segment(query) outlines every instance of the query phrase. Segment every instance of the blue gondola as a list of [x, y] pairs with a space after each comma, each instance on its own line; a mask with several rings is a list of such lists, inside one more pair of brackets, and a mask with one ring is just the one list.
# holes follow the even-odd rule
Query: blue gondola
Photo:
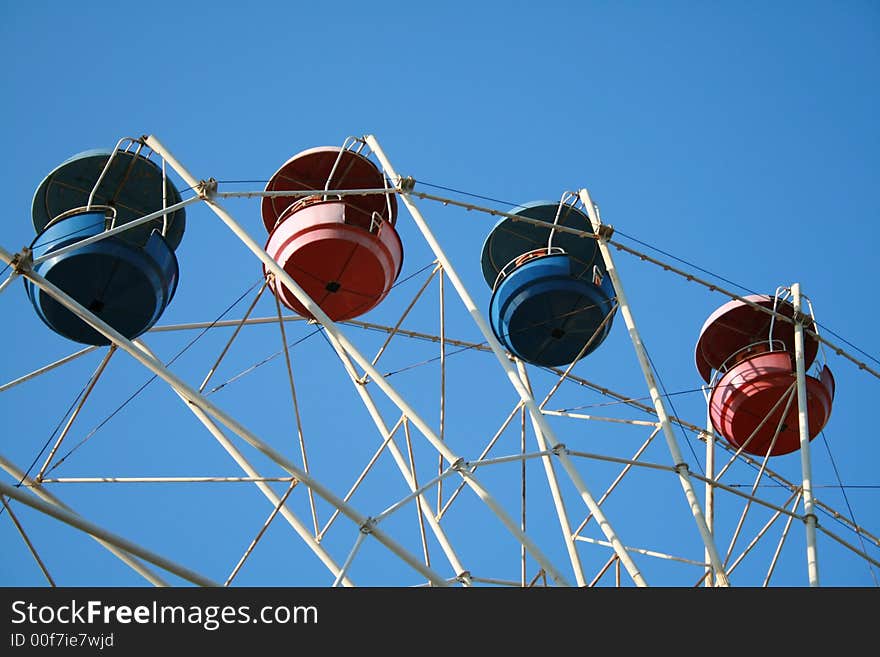
[[[174, 251], [181, 241], [185, 226], [184, 210], [180, 209], [155, 220], [85, 246], [63, 252], [65, 247], [181, 201], [181, 196], [155, 163], [136, 152], [103, 150], [80, 153], [60, 165], [43, 180], [33, 197], [32, 216], [37, 235], [32, 245], [33, 258], [47, 258], [35, 265], [35, 271], [65, 292], [125, 337], [133, 340], [155, 324], [173, 297], [178, 281], [178, 264]], [[109, 344], [108, 339], [29, 281], [24, 281], [27, 294], [41, 320], [55, 332], [76, 342], [95, 345]]]
[[[594, 351], [610, 333], [614, 307], [614, 290], [595, 240], [506, 217], [496, 224], [484, 243], [481, 260], [484, 277], [493, 291], [489, 314], [492, 331], [511, 353], [524, 361], [543, 366], [558, 366], [567, 364]], [[537, 200], [512, 209], [508, 213], [580, 230], [590, 230], [590, 221], [584, 213], [570, 205]]]

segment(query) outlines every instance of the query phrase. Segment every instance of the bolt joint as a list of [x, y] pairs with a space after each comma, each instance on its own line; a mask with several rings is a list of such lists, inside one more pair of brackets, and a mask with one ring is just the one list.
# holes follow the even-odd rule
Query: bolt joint
[[200, 180], [195, 189], [201, 199], [210, 200], [215, 196], [218, 188], [218, 181], [212, 177], [206, 180]]
[[610, 240], [614, 232], [614, 227], [609, 224], [603, 224], [598, 227], [596, 234], [601, 238], [605, 240]]
[[794, 322], [802, 325], [806, 323], [810, 316], [799, 310], [793, 313], [793, 318]]
[[457, 472], [461, 472], [467, 469], [467, 463], [463, 456], [459, 458], [451, 464], [450, 468]]
[[10, 266], [16, 274], [22, 274], [31, 271], [33, 263], [33, 255], [31, 249], [25, 245], [20, 253], [16, 253], [13, 257]]
[[413, 191], [416, 181], [412, 176], [400, 177], [398, 186], [402, 192], [407, 193]]

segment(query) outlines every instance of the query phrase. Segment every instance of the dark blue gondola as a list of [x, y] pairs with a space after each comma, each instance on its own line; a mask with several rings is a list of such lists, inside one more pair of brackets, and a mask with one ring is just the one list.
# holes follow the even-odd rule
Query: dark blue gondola
[[[493, 332], [511, 353], [524, 361], [543, 366], [566, 365], [594, 351], [610, 333], [614, 307], [614, 290], [595, 240], [506, 217], [496, 224], [484, 243], [481, 260], [484, 277], [493, 291], [489, 316]], [[572, 205], [543, 201], [535, 201], [512, 209], [508, 213], [580, 230], [590, 230], [589, 218]]]
[[[119, 150], [99, 150], [80, 153], [61, 164], [42, 181], [35, 194], [32, 207], [32, 216], [37, 235], [32, 245], [34, 259], [45, 257], [34, 269], [125, 337], [133, 340], [156, 323], [173, 297], [178, 281], [178, 265], [174, 250], [181, 241], [185, 226], [184, 210], [180, 209], [152, 221], [71, 251], [59, 252], [67, 246], [180, 202], [180, 194], [155, 163], [135, 151]], [[109, 344], [108, 339], [29, 281], [24, 281], [27, 294], [41, 320], [55, 332], [76, 342], [95, 345]]]

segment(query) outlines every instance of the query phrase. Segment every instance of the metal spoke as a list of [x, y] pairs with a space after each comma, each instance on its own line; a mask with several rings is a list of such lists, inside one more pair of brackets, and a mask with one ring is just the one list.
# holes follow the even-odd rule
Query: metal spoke
[[248, 320], [252, 312], [268, 285], [268, 281], [264, 281], [261, 287], [245, 313], [242, 319], [238, 321], [232, 334], [216, 360], [209, 370], [199, 387], [199, 392], [203, 392], [208, 383], [235, 340], [241, 330]]
[[76, 419], [116, 350], [116, 345], [111, 345], [98, 367], [92, 376], [80, 399], [48, 455], [44, 463], [34, 478], [38, 483], [42, 481], [43, 477], [62, 442], [67, 435]]
[[[286, 336], [278, 293], [274, 296], [278, 317], [278, 321], [290, 388], [296, 426], [297, 437], [304, 470], [308, 475], [309, 466], [297, 394], [294, 379], [291, 359]], [[318, 536], [319, 526], [313, 489], [308, 488], [308, 496], [315, 536]]]
[[260, 529], [226, 580], [224, 586], [228, 587], [236, 576], [266, 531], [285, 503], [290, 494], [298, 483], [297, 479], [288, 478], [289, 486]]
[[56, 361], [40, 368], [0, 386], [0, 392], [5, 391], [29, 380], [52, 370], [65, 364], [81, 357], [99, 348], [93, 345], [82, 349]]
[[27, 547], [51, 587], [56, 587], [56, 583], [50, 574], [44, 562], [38, 553], [10, 505], [9, 505], [5, 496], [0, 495], [0, 500], [10, 519], [13, 523]]
[[[421, 500], [423, 496], [419, 495], [416, 499], [417, 518], [422, 545], [425, 564], [430, 567], [431, 563], [427, 540], [422, 504]], [[412, 473], [414, 486], [419, 489], [417, 474], [409, 429], [409, 424], [404, 419], [404, 430], [410, 469]], [[438, 482], [438, 489], [442, 482], [442, 480]]]

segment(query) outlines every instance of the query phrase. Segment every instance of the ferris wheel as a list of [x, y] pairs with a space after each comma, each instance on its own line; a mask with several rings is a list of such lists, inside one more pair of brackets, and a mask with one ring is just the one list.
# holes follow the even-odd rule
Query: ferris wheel
[[[54, 168], [37, 187], [31, 204], [35, 239], [17, 253], [0, 246], [6, 316], [23, 314], [62, 355], [15, 372], [4, 366], [0, 394], [11, 396], [9, 426], [54, 426], [49, 436], [23, 431], [0, 451], [4, 521], [21, 539], [14, 548], [33, 571], [33, 583], [133, 581], [147, 584], [374, 586], [723, 586], [824, 585], [822, 563], [845, 562], [855, 581], [877, 586], [880, 538], [844, 505], [826, 502], [814, 474], [829, 461], [814, 442], [833, 428], [838, 368], [853, 368], [870, 380], [880, 373], [825, 336], [809, 298], [796, 282], [744, 296], [621, 240], [586, 188], [562, 191], [556, 200], [521, 199], [506, 205], [399, 174], [373, 135], [295, 152], [255, 189], [193, 172], [155, 136], [121, 139], [112, 149], [81, 152]], [[679, 413], [627, 292], [627, 279], [642, 275], [688, 286], [714, 304], [698, 325], [676, 327], [693, 345], [686, 373], [697, 401]], [[465, 252], [460, 235], [480, 235], [463, 262], [447, 254]], [[186, 250], [202, 264], [188, 268]]]

